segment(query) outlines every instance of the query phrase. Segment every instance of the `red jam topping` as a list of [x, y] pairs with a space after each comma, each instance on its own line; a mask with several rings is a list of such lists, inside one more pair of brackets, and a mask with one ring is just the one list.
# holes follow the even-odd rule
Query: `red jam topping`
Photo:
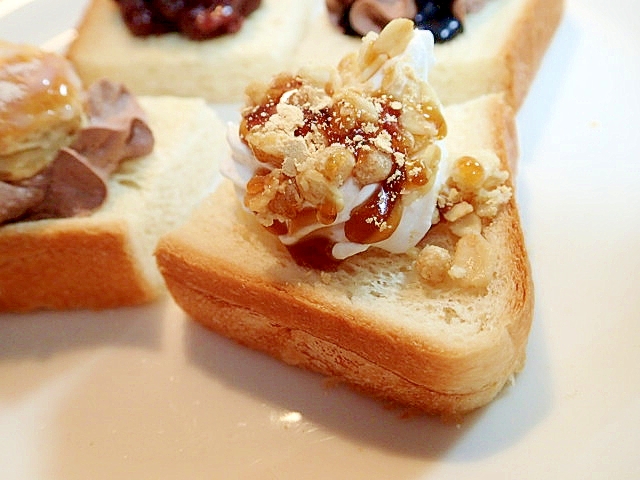
[[193, 40], [204, 40], [239, 31], [246, 17], [260, 6], [261, 0], [116, 0], [120, 8], [124, 21], [133, 35], [140, 36], [158, 35], [171, 32], [178, 32]]

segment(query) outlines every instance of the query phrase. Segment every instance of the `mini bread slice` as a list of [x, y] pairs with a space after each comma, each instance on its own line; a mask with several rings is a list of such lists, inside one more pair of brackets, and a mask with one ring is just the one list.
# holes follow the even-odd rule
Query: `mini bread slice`
[[[533, 285], [516, 203], [513, 197], [483, 231], [496, 256], [496, 271], [485, 289], [444, 284], [432, 287], [422, 282], [414, 269], [415, 253], [393, 254], [373, 249], [343, 261], [335, 272], [323, 272], [297, 265], [277, 238], [260, 226], [253, 216], [243, 209], [230, 183], [226, 181], [198, 208], [185, 225], [160, 238], [156, 253], [159, 268], [176, 302], [198, 322], [253, 349], [260, 350], [293, 365], [316, 371], [378, 398], [443, 416], [462, 414], [487, 404], [524, 365], [527, 340], [533, 312]], [[517, 153], [513, 111], [500, 95], [491, 95], [444, 109], [449, 131], [445, 144], [450, 155], [459, 156], [488, 148], [497, 154], [506, 169]], [[447, 245], [453, 240], [449, 228], [434, 227], [421, 242]]]
[[203, 41], [193, 41], [176, 33], [145, 37], [135, 37], [128, 31], [115, 0], [91, 0], [78, 28], [78, 34], [67, 53], [84, 83], [89, 84], [101, 77], [124, 83], [136, 95], [158, 95], [201, 96], [212, 102], [234, 102], [242, 100], [245, 87], [251, 81], [262, 77], [269, 78], [274, 74], [288, 68], [295, 49], [310, 21], [310, 0], [262, 0], [260, 7], [246, 18], [239, 32]]
[[140, 97], [139, 100], [155, 138], [154, 151], [148, 155], [125, 161], [109, 179], [107, 201], [89, 216], [21, 222], [0, 226], [0, 311], [25, 311], [37, 309], [99, 309], [140, 304], [153, 300], [165, 291], [164, 282], [157, 269], [153, 253], [159, 236], [182, 223], [195, 205], [213, 188], [218, 170], [218, 155], [226, 150], [223, 125], [214, 112], [202, 99], [162, 97]]
[[[449, 41], [435, 46], [436, 63], [430, 73], [429, 82], [436, 91], [443, 104], [460, 103], [484, 94], [505, 92], [507, 101], [517, 110], [523, 102], [561, 19], [564, 7], [564, 0], [488, 0], [478, 12], [467, 14], [464, 22], [464, 32]], [[305, 38], [298, 48], [294, 63], [299, 66], [309, 62], [334, 65], [347, 53], [358, 48], [360, 38], [347, 36], [331, 23], [325, 7], [325, 0], [316, 0], [315, 14]]]

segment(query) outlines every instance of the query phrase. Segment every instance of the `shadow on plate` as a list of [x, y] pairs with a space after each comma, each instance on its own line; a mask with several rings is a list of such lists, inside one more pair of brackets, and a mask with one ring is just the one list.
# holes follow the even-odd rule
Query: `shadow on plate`
[[535, 152], [548, 127], [549, 120], [552, 116], [552, 111], [559, 103], [558, 98], [568, 80], [567, 72], [571, 70], [571, 60], [576, 52], [581, 33], [576, 22], [567, 11], [562, 21], [540, 67], [539, 73], [534, 80], [526, 98], [517, 115], [518, 136], [520, 143], [520, 162], [526, 162], [535, 158]]
[[529, 341], [530, 358], [524, 371], [516, 377], [515, 385], [507, 387], [491, 405], [469, 415], [460, 424], [422, 415], [404, 416], [401, 410], [387, 408], [380, 402], [360, 395], [343, 386], [327, 387], [323, 376], [281, 363], [265, 354], [248, 349], [214, 333], [194, 321], [185, 322], [184, 340], [186, 359], [210, 376], [236, 390], [267, 404], [276, 410], [293, 412], [337, 435], [352, 439], [360, 444], [405, 456], [427, 460], [446, 456], [456, 462], [472, 461], [490, 456], [515, 443], [544, 418], [550, 403], [548, 362], [540, 319], [536, 319]]
[[162, 323], [159, 319], [164, 316], [168, 300], [163, 300], [145, 306], [115, 309], [96, 312], [92, 311], [79, 311], [63, 312], [47, 311], [24, 314], [0, 314], [0, 372], [20, 376], [19, 385], [0, 389], [0, 398], [16, 398], [41, 384], [49, 377], [57, 375], [73, 362], [74, 354], [85, 352], [99, 352], [102, 347], [128, 347], [146, 349], [158, 349], [161, 345]]

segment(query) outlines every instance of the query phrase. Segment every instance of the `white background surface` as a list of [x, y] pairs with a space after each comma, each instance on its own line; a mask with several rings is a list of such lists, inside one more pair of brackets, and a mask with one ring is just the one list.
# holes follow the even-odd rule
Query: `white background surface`
[[[640, 6], [634, 1], [568, 0], [566, 15], [518, 118], [521, 152], [517, 182], [522, 217], [536, 284], [536, 310], [525, 369], [499, 399], [460, 425], [446, 425], [434, 419], [407, 418], [342, 388], [327, 389], [319, 376], [291, 368], [213, 335], [186, 318], [169, 299], [147, 307], [95, 313], [47, 313], [0, 316], [0, 479], [194, 478], [301, 479], [495, 479], [640, 478], [640, 156]], [[57, 47], [68, 41], [84, 5], [83, 0], [0, 0], [0, 38]]]

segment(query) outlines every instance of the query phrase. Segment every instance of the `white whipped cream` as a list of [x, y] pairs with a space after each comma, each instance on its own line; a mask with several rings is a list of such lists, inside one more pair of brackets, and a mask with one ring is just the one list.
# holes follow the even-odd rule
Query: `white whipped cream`
[[[361, 188], [353, 178], [347, 179], [339, 189], [344, 201], [344, 208], [340, 211], [332, 224], [328, 225], [319, 223], [311, 224], [291, 234], [278, 236], [284, 245], [293, 245], [310, 234], [324, 236], [335, 242], [332, 253], [336, 259], [343, 259], [364, 251], [373, 246], [383, 249], [392, 253], [401, 253], [416, 245], [431, 227], [439, 192], [449, 175], [449, 167], [442, 142], [437, 142], [442, 154], [435, 179], [426, 186], [401, 195], [402, 217], [394, 232], [385, 240], [370, 244], [355, 243], [348, 240], [344, 232], [344, 224], [349, 218], [353, 208], [365, 202], [377, 188], [379, 184], [369, 184]], [[427, 83], [429, 71], [435, 61], [433, 50], [434, 42], [431, 32], [414, 29], [412, 38], [403, 52], [390, 58], [374, 71], [367, 73], [368, 78], [364, 83], [373, 90], [381, 88], [388, 69], [413, 70], [416, 77]], [[222, 162], [221, 173], [235, 184], [238, 195], [243, 199], [246, 192], [246, 185], [259, 168], [273, 169], [271, 165], [259, 162], [239, 137], [239, 128], [237, 124], [229, 124], [227, 138], [230, 145], [232, 154]], [[376, 34], [370, 34], [362, 42], [375, 41]], [[393, 78], [406, 78], [406, 75], [397, 75]], [[282, 96], [281, 102], [286, 101], [287, 93]]]

